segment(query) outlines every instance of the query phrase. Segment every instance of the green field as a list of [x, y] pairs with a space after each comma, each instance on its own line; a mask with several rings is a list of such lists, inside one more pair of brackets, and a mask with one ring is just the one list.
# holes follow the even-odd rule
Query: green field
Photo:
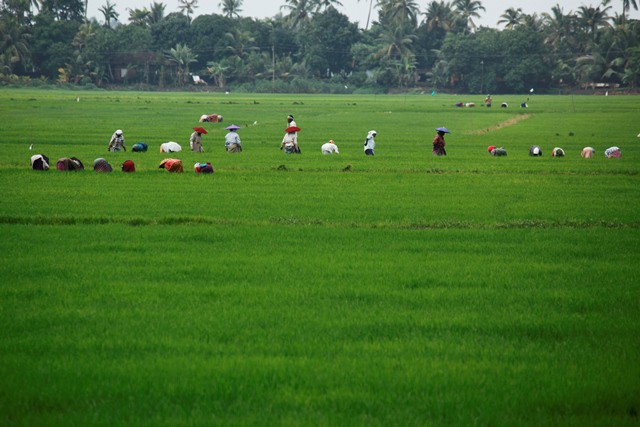
[[[200, 426], [223, 425], [298, 426], [445, 426], [638, 425], [640, 409], [640, 144], [640, 98], [630, 96], [530, 96], [528, 110], [517, 107], [527, 96], [494, 96], [494, 108], [454, 108], [455, 101], [482, 103], [482, 97], [442, 95], [340, 96], [0, 90], [0, 181], [3, 196], [0, 211], [0, 426]], [[171, 174], [158, 168], [160, 143], [178, 141], [185, 151], [171, 155], [184, 161], [185, 174]], [[223, 124], [205, 124], [204, 153], [190, 153], [187, 140], [201, 113], [225, 115]], [[295, 114], [302, 155], [287, 155], [278, 150], [288, 114]], [[108, 140], [116, 128], [123, 129], [127, 147], [144, 140], [150, 147], [147, 153], [107, 153]], [[239, 124], [244, 151], [238, 154], [224, 153], [224, 125]], [[448, 126], [446, 158], [431, 155], [431, 145], [437, 126]], [[87, 166], [83, 172], [56, 172], [56, 159], [76, 156]], [[55, 168], [46, 172], [31, 171], [28, 158], [37, 152], [49, 156]], [[368, 130], [377, 129], [376, 157], [365, 157], [362, 144]], [[97, 157], [105, 157], [116, 169], [110, 175], [93, 172], [91, 165]], [[323, 157], [319, 145], [334, 138], [342, 154]], [[209, 160], [217, 171], [211, 175], [194, 174], [193, 164]], [[603, 151], [614, 144], [623, 150], [621, 159], [605, 159]], [[123, 174], [118, 167], [127, 158], [135, 161], [137, 173]], [[488, 145], [505, 146], [507, 157], [489, 157]], [[579, 153], [585, 145], [596, 148], [595, 158], [583, 159]], [[530, 145], [540, 145], [543, 157], [528, 157]], [[567, 157], [551, 158], [555, 146], [564, 148]], [[511, 108], [495, 108], [505, 100]]]

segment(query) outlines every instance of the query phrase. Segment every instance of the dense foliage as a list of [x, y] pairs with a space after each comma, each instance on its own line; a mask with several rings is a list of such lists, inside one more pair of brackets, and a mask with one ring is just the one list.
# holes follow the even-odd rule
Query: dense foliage
[[223, 90], [230, 88], [263, 91], [340, 92], [358, 90], [445, 90], [475, 93], [515, 93], [533, 87], [544, 92], [599, 86], [636, 88], [640, 82], [640, 21], [627, 19], [629, 7], [637, 8], [637, 1], [622, 1], [622, 14], [616, 14], [610, 0], [604, 0], [597, 6], [582, 6], [576, 11], [566, 11], [558, 4], [547, 13], [527, 15], [520, 9], [508, 8], [497, 23], [500, 28], [477, 27], [474, 21], [484, 10], [481, 0], [430, 1], [422, 11], [415, 0], [370, 0], [369, 5], [377, 14], [377, 20], [361, 29], [335, 8], [336, 0], [312, 1], [285, 0], [278, 15], [262, 20], [242, 17], [242, 0], [228, 0], [220, 3], [222, 14], [193, 16], [198, 1], [181, 0], [180, 12], [165, 14], [165, 3], [152, 2], [148, 8], [130, 10], [128, 19], [121, 18], [110, 1], [100, 8], [104, 20], [87, 19], [84, 2], [77, 0], [5, 0], [0, 3], [0, 84], [35, 79], [104, 87], [133, 85], [137, 88], [183, 87], [197, 83], [192, 76], [200, 76], [200, 84]]

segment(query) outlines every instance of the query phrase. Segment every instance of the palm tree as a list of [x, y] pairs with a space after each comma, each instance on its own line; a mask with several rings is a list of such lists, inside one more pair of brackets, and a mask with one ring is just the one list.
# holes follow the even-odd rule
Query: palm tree
[[609, 18], [608, 11], [613, 6], [607, 5], [611, 0], [604, 0], [601, 6], [606, 6], [601, 11], [600, 6], [595, 8], [592, 6], [580, 6], [578, 9], [578, 20], [592, 37], [594, 41], [597, 34], [597, 30], [602, 27], [609, 26]]
[[188, 46], [178, 43], [175, 48], [171, 48], [167, 55], [168, 60], [177, 64], [177, 73], [178, 81], [181, 86], [184, 85], [189, 74], [189, 64], [195, 62], [196, 62], [198, 55], [194, 54]]
[[497, 21], [497, 25], [504, 24], [506, 29], [512, 30], [516, 27], [522, 23], [523, 17], [522, 8], [513, 9], [515, 8], [508, 8], [500, 17], [501, 19]]
[[631, 8], [632, 6], [637, 12], [638, 8], [638, 4], [637, 0], [623, 0], [622, 3], [623, 3], [622, 18], [624, 24], [626, 17], [627, 13]]
[[31, 35], [25, 31], [26, 27], [18, 23], [16, 19], [2, 19], [0, 22], [0, 72], [8, 74], [12, 74], [16, 65], [20, 64], [24, 68], [31, 55], [29, 48], [29, 42]]
[[544, 13], [542, 14], [546, 32], [546, 36], [545, 43], [549, 44], [556, 49], [565, 40], [570, 37], [574, 30], [574, 25], [575, 21], [574, 16], [571, 11], [565, 15], [562, 8], [558, 3], [555, 6], [551, 8], [551, 13]]
[[112, 20], [117, 21], [119, 14], [115, 9], [116, 5], [111, 3], [110, 0], [107, 0], [106, 4], [99, 9], [99, 10], [103, 15], [105, 22], [103, 27], [110, 27]]
[[315, 9], [318, 13], [329, 8], [330, 7], [335, 7], [334, 5], [342, 6], [342, 3], [338, 0], [314, 0], [315, 5]]
[[244, 31], [237, 28], [234, 32], [225, 34], [226, 44], [227, 42], [226, 50], [230, 52], [235, 56], [243, 60], [251, 51], [259, 51], [259, 48], [255, 47], [255, 39], [250, 31]]
[[474, 23], [473, 18], [479, 18], [480, 14], [479, 11], [487, 11], [480, 0], [454, 0], [453, 2], [454, 10], [458, 17], [464, 24], [466, 29], [472, 30], [476, 28], [476, 24]]
[[129, 21], [132, 25], [143, 26], [147, 26], [149, 22], [150, 12], [146, 7], [141, 9], [129, 9]]
[[177, 0], [182, 4], [178, 6], [178, 9], [180, 9], [181, 13], [186, 14], [187, 17], [190, 22], [190, 17], [194, 12], [194, 10], [198, 7], [197, 4], [198, 0]]
[[285, 5], [281, 6], [281, 9], [288, 9], [289, 13], [286, 18], [292, 28], [298, 28], [306, 23], [310, 21], [314, 6], [311, 0], [286, 0]]
[[211, 62], [207, 62], [207, 71], [212, 77], [216, 86], [222, 88], [226, 85], [225, 78], [225, 73], [228, 69], [228, 67], [224, 67], [218, 62], [209, 61]]
[[391, 59], [401, 59], [413, 56], [414, 58], [416, 56], [411, 48], [413, 43], [417, 38], [415, 34], [408, 32], [407, 26], [399, 25], [384, 25], [377, 41], [379, 42], [380, 48], [375, 55], [377, 58], [384, 57]]
[[381, 8], [381, 12], [380, 15], [394, 22], [404, 25], [409, 24], [415, 27], [417, 23], [417, 17], [419, 13], [419, 8], [414, 0], [378, 0], [377, 6]]
[[453, 12], [451, 8], [451, 4], [448, 2], [446, 3], [442, 0], [439, 2], [435, 0], [428, 4], [427, 10], [424, 14], [427, 31], [432, 32], [447, 32], [452, 28]]
[[[370, 21], [371, 14], [373, 6], [373, 0], [369, 0], [369, 8], [366, 25], [365, 27], [365, 31], [368, 29]], [[360, 1], [361, 0], [358, 0], [358, 4]]]
[[233, 17], [239, 18], [242, 11], [242, 6], [243, 0], [223, 0], [219, 5], [222, 9], [223, 15], [229, 18], [235, 18]]
[[150, 25], [156, 23], [160, 22], [164, 17], [165, 7], [164, 3], [153, 2], [150, 6], [150, 14], [148, 20]]

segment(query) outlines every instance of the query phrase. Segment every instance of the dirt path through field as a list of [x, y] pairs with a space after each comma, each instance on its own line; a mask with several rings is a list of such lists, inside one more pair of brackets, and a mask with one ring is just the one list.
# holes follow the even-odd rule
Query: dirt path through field
[[517, 116], [513, 118], [497, 124], [497, 125], [489, 128], [481, 129], [468, 132], [468, 134], [475, 135], [483, 135], [488, 133], [494, 131], [510, 126], [517, 124], [519, 122], [530, 118], [532, 114], [523, 114]]

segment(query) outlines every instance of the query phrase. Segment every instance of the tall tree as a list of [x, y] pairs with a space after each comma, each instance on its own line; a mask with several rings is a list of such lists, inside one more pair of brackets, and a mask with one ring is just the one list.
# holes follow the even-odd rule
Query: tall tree
[[638, 1], [636, 0], [622, 0], [623, 6], [622, 13], [621, 18], [622, 16], [623, 23], [626, 19], [627, 13], [631, 8], [632, 6], [637, 12], [638, 8]]
[[390, 21], [402, 25], [408, 25], [415, 28], [417, 24], [417, 17], [419, 13], [419, 8], [417, 4], [414, 0], [378, 0], [377, 6], [380, 7], [380, 13], [381, 19]]
[[164, 17], [165, 8], [166, 8], [165, 4], [160, 2], [152, 2], [149, 9], [150, 13], [148, 20], [150, 25], [160, 22]]
[[286, 19], [292, 28], [298, 29], [309, 22], [314, 10], [314, 5], [312, 0], [286, 0], [285, 4], [280, 8], [290, 11], [286, 16]]
[[516, 27], [522, 23], [523, 17], [522, 9], [518, 8], [516, 9], [512, 7], [505, 10], [505, 12], [501, 15], [499, 20], [497, 22], [498, 25], [504, 24], [506, 29], [512, 30]]
[[477, 27], [472, 18], [480, 18], [480, 11], [485, 11], [485, 8], [480, 0], [454, 0], [453, 2], [454, 10], [459, 19], [464, 23], [466, 30], [475, 30]]
[[41, 8], [40, 9], [41, 13], [50, 13], [56, 20], [63, 21], [77, 21], [82, 22], [85, 18], [84, 0], [41, 0]]
[[191, 16], [194, 12], [197, 7], [198, 0], [178, 0], [180, 4], [178, 7], [179, 8], [181, 13], [185, 14], [189, 21], [190, 23], [191, 19]]
[[609, 5], [610, 0], [606, 0], [602, 2], [601, 6], [596, 7], [590, 6], [580, 6], [577, 13], [579, 21], [585, 29], [587, 33], [591, 35], [592, 39], [595, 40], [597, 36], [597, 30], [602, 27], [609, 26], [609, 22], [610, 17], [607, 12], [613, 7]]
[[450, 3], [443, 0], [439, 1], [440, 2], [434, 0], [428, 4], [426, 12], [424, 13], [425, 17], [424, 21], [426, 25], [427, 31], [440, 33], [449, 31], [452, 27], [453, 13]]
[[358, 29], [356, 24], [350, 23], [348, 17], [340, 13], [335, 8], [331, 7], [316, 15], [307, 29], [299, 35], [304, 61], [308, 66], [311, 73], [317, 77], [326, 77], [328, 68], [331, 74], [347, 73], [351, 71], [353, 60], [351, 53], [351, 47], [358, 37]]
[[239, 18], [240, 14], [243, 10], [242, 9], [243, 0], [223, 0], [219, 5], [222, 9], [223, 15], [229, 18]]
[[571, 11], [567, 14], [564, 14], [562, 7], [558, 4], [557, 4], [551, 8], [551, 13], [544, 13], [542, 14], [546, 31], [545, 30], [546, 36], [545, 43], [550, 44], [556, 51], [560, 49], [565, 42], [573, 38], [574, 31], [575, 17]]
[[319, 13], [326, 10], [331, 7], [335, 7], [336, 5], [341, 6], [343, 6], [342, 5], [341, 1], [337, 0], [314, 0], [316, 13]]
[[[371, 15], [373, 7], [373, 0], [369, 0], [369, 6], [366, 24], [365, 27], [365, 31], [368, 30], [370, 22]], [[359, 4], [360, 1], [361, 0], [357, 0]]]
[[24, 71], [31, 54], [30, 52], [29, 43], [31, 35], [26, 31], [27, 27], [19, 23], [17, 18], [4, 18], [0, 20], [0, 73], [12, 74], [18, 67]]
[[135, 8], [137, 9], [129, 9], [129, 22], [133, 25], [145, 27], [149, 25], [150, 11], [146, 7], [141, 9]]
[[119, 15], [115, 8], [117, 6], [109, 1], [111, 0], [107, 0], [106, 4], [99, 8], [99, 10], [102, 14], [104, 18], [104, 27], [110, 27], [112, 20], [116, 22]]

